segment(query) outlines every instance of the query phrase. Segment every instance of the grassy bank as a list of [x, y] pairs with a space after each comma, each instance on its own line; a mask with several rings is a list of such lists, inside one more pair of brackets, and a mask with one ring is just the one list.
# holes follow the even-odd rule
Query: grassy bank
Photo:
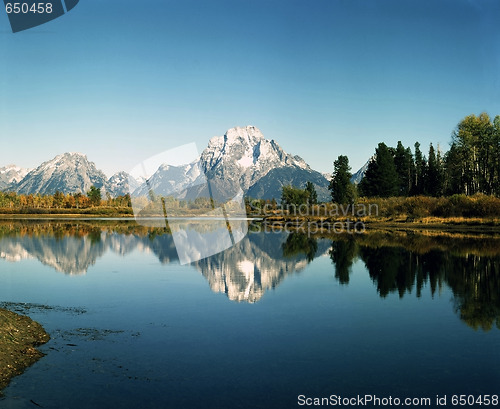
[[500, 198], [481, 194], [472, 196], [460, 195], [455, 195], [448, 197], [431, 197], [425, 196], [403, 197], [381, 198], [361, 198], [358, 204], [375, 205], [378, 207], [378, 217], [386, 218], [391, 217], [415, 219], [435, 218], [438, 219], [455, 219], [459, 220], [470, 219], [500, 219]]
[[380, 198], [360, 198], [356, 203], [347, 205], [340, 205], [333, 203], [327, 203], [306, 207], [287, 209], [265, 209], [261, 212], [255, 213], [265, 218], [266, 222], [279, 223], [301, 220], [313, 222], [321, 221], [329, 223], [351, 221], [360, 221], [368, 225], [414, 225], [430, 227], [436, 226], [488, 226], [500, 229], [500, 198], [483, 195], [466, 196], [461, 194], [453, 196], [440, 198], [424, 196]]
[[12, 378], [22, 373], [25, 369], [33, 364], [44, 355], [35, 347], [47, 342], [50, 338], [41, 326], [28, 317], [19, 315], [10, 311], [4, 309], [0, 309], [0, 390], [7, 386]]
[[[442, 225], [455, 226], [483, 226], [500, 227], [500, 198], [492, 196], [478, 194], [473, 196], [455, 195], [448, 197], [435, 197], [423, 196], [380, 198], [359, 198], [354, 204], [340, 205], [330, 202], [311, 206], [301, 205], [291, 209], [281, 209], [275, 205], [272, 207], [261, 201], [260, 207], [246, 205], [248, 216], [263, 217], [267, 222], [280, 223], [299, 220], [336, 222], [349, 220], [361, 221], [369, 225], [377, 224], [418, 225], [424, 225], [429, 227]], [[133, 209], [125, 206], [96, 206], [83, 209], [17, 207], [11, 208], [0, 208], [0, 218], [6, 219], [13, 218], [28, 218], [32, 219], [90, 217], [101, 218], [134, 217]], [[169, 216], [182, 217], [198, 217], [211, 209], [189, 209], [169, 209]]]
[[370, 214], [360, 218], [368, 225], [404, 225], [431, 228], [442, 226], [451, 227], [483, 227], [500, 228], [500, 198], [479, 194], [474, 196], [456, 195], [438, 198], [423, 196], [408, 197], [380, 198], [370, 199], [366, 198], [360, 199], [360, 204], [376, 206], [379, 214]]

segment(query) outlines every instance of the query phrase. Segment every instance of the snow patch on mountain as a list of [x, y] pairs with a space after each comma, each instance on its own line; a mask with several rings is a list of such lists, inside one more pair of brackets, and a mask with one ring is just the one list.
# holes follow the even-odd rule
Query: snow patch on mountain
[[12, 188], [26, 176], [29, 171], [29, 169], [22, 168], [15, 165], [8, 165], [0, 168], [0, 190], [9, 190]]
[[138, 181], [126, 172], [122, 171], [115, 174], [108, 180], [105, 186], [106, 192], [108, 192], [112, 197], [123, 196], [130, 193], [137, 189], [141, 185]]

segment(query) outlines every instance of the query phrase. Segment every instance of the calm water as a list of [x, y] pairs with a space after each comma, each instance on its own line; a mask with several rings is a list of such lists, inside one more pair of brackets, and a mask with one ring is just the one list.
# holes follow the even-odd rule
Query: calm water
[[355, 238], [311, 239], [298, 234], [274, 233], [251, 233], [233, 248], [185, 267], [179, 264], [171, 236], [135, 227], [130, 223], [51, 222], [47, 223], [0, 224], [0, 306], [25, 313], [41, 323], [53, 338], [40, 349], [48, 355], [11, 382], [0, 399], [1, 408], [33, 408], [37, 404], [45, 408], [296, 408], [298, 395], [315, 396], [373, 394], [382, 397], [433, 397], [446, 394], [498, 394], [500, 390], [500, 241], [499, 237], [427, 236], [379, 233]]

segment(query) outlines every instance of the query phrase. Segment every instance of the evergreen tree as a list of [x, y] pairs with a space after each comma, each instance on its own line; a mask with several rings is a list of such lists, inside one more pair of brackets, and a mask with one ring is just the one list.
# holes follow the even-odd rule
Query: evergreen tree
[[394, 152], [394, 161], [399, 181], [398, 191], [398, 195], [404, 196], [408, 196], [412, 185], [412, 175], [411, 170], [413, 159], [410, 149], [405, 149], [400, 140], [397, 145], [397, 146]]
[[350, 180], [352, 176], [348, 158], [348, 156], [340, 155], [334, 163], [334, 171], [329, 185], [329, 189], [331, 192], [333, 202], [344, 204], [352, 203], [355, 198], [355, 189]]
[[414, 157], [410, 147], [409, 146], [406, 150], [406, 155], [408, 159], [409, 163], [409, 179], [408, 190], [408, 194], [409, 196], [412, 192], [414, 188], [414, 182], [416, 178], [416, 170]]
[[308, 181], [306, 184], [306, 186], [305, 191], [308, 192], [309, 196], [308, 197], [308, 203], [309, 205], [313, 205], [318, 203], [317, 194], [314, 184], [312, 182]]
[[444, 160], [439, 144], [438, 144], [436, 157], [437, 165], [437, 172], [439, 183], [439, 188], [438, 195], [443, 195], [444, 193], [445, 174], [444, 167]]
[[415, 145], [415, 167], [414, 184], [412, 194], [417, 195], [426, 194], [426, 180], [427, 166], [426, 159], [420, 150], [420, 143], [416, 141]]
[[399, 180], [394, 161], [394, 159], [386, 145], [384, 143], [380, 143], [376, 151], [377, 160], [379, 173], [378, 178], [379, 196], [386, 197], [393, 196], [398, 193], [398, 184]]
[[368, 165], [367, 169], [362, 180], [361, 181], [358, 186], [359, 192], [360, 190], [360, 195], [370, 197], [377, 195], [377, 191], [376, 180], [378, 172], [378, 166], [375, 156], [370, 161]]
[[442, 192], [442, 188], [441, 167], [432, 144], [431, 142], [429, 150], [428, 165], [427, 163], [426, 191], [429, 195], [434, 196], [440, 196]]
[[444, 194], [449, 195], [463, 193], [462, 170], [461, 160], [461, 156], [458, 149], [454, 143], [452, 143], [449, 151], [445, 154], [444, 161]]
[[375, 159], [370, 162], [365, 176], [360, 184], [360, 188], [364, 196], [373, 196], [388, 197], [397, 195], [399, 192], [399, 179], [393, 157], [388, 147], [383, 143], [379, 143], [378, 147], [376, 151]]

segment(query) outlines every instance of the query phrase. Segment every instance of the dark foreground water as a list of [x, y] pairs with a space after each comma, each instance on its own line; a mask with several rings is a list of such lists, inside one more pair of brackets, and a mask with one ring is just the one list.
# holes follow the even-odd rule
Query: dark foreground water
[[450, 402], [453, 394], [489, 395], [500, 394], [500, 239], [492, 237], [397, 235], [385, 233], [315, 240], [302, 235], [281, 233], [252, 233], [231, 249], [187, 266], [179, 265], [171, 236], [134, 228], [131, 223], [103, 224], [49, 222], [0, 225], [0, 306], [24, 313], [42, 323], [53, 339], [41, 348], [47, 355], [3, 390], [0, 408], [172, 408], [297, 408], [299, 395], [310, 397], [371, 395], [405, 398], [445, 396]]

